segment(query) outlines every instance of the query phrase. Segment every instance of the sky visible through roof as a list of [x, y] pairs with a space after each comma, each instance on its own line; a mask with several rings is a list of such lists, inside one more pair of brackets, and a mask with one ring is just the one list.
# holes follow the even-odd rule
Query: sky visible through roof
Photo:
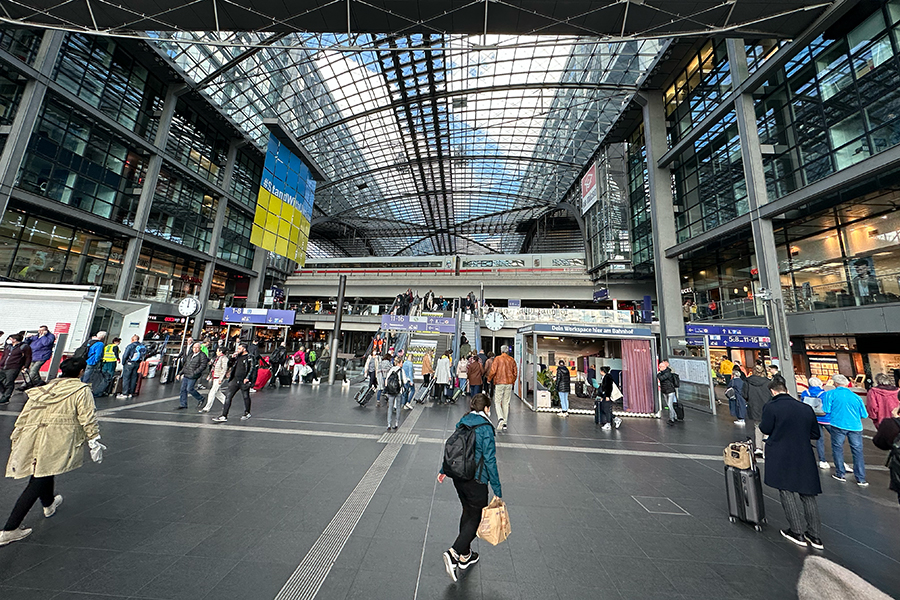
[[[602, 138], [667, 44], [659, 39], [610, 44], [586, 37], [419, 34], [391, 36], [331, 34], [199, 33], [160, 33], [156, 44], [230, 116], [263, 149], [268, 133], [261, 120], [278, 117], [314, 158], [330, 180], [317, 188], [314, 232], [339, 234], [349, 229], [367, 238], [378, 255], [467, 254], [518, 252], [525, 235], [521, 225], [555, 208], [596, 150]], [[272, 42], [265, 47], [222, 70], [249, 47]]]

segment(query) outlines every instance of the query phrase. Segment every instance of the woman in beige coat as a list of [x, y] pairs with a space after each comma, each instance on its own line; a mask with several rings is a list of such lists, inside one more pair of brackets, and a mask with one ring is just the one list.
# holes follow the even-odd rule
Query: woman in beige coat
[[46, 518], [53, 516], [64, 498], [60, 495], [54, 495], [54, 476], [79, 468], [83, 463], [85, 443], [90, 447], [91, 458], [98, 463], [102, 461], [102, 451], [106, 448], [101, 443], [91, 386], [79, 381], [86, 367], [85, 359], [69, 358], [60, 365], [62, 376], [44, 385], [27, 391], [28, 401], [17, 419], [11, 436], [12, 448], [6, 472], [7, 477], [18, 479], [30, 477], [29, 483], [17, 501], [0, 536], [0, 546], [25, 538], [33, 531], [20, 525], [36, 501], [40, 499]]

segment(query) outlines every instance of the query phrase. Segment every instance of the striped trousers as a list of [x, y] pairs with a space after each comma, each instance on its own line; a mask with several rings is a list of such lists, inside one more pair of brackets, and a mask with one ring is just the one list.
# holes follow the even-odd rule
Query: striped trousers
[[820, 538], [821, 523], [819, 513], [816, 496], [805, 495], [785, 490], [779, 490], [781, 502], [792, 532], [800, 536], [806, 533], [815, 538]]

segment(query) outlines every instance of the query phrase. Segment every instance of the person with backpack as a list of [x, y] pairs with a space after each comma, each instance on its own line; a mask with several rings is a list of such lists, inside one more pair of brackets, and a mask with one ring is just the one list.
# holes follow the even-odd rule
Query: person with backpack
[[617, 430], [621, 426], [622, 420], [613, 414], [613, 391], [615, 384], [610, 372], [611, 370], [609, 366], [600, 366], [601, 380], [599, 384], [599, 395], [601, 403], [601, 419], [600, 423], [604, 431], [610, 431], [614, 425]]
[[831, 436], [830, 418], [830, 414], [824, 411], [822, 397], [825, 392], [822, 381], [817, 377], [810, 377], [807, 381], [809, 387], [800, 394], [800, 399], [806, 404], [810, 405], [814, 410], [820, 430], [820, 436], [816, 441], [818, 464], [819, 469], [828, 469], [830, 468], [825, 451], [825, 438], [824, 433], [827, 431]]
[[73, 358], [80, 358], [86, 360], [86, 368], [81, 378], [82, 383], [91, 383], [94, 371], [102, 367], [102, 360], [104, 348], [104, 341], [107, 335], [107, 331], [99, 331], [90, 339], [75, 351]]
[[898, 501], [900, 501], [900, 407], [894, 407], [891, 414], [891, 418], [887, 418], [880, 421], [877, 432], [872, 440], [874, 445], [880, 449], [885, 450], [889, 452], [888, 465], [890, 473], [890, 480], [889, 489], [897, 493], [898, 497]]
[[559, 397], [561, 411], [557, 414], [561, 417], [568, 417], [568, 397], [571, 386], [570, 374], [564, 360], [560, 360], [556, 372], [556, 387]]
[[[755, 365], [750, 376], [745, 379], [742, 391], [746, 397], [747, 409], [746, 417], [754, 424], [755, 446], [755, 452], [757, 456], [762, 456], [764, 439], [759, 427], [764, 406], [772, 399], [768, 388], [769, 382], [766, 376], [765, 369], [760, 365]], [[743, 379], [733, 371], [733, 379]]]
[[747, 407], [744, 395], [744, 381], [739, 377], [732, 377], [726, 389], [725, 394], [729, 401], [729, 408], [732, 416], [737, 417], [733, 424], [741, 426], [746, 425], [746, 419]]
[[395, 430], [399, 427], [400, 411], [400, 401], [405, 386], [411, 383], [403, 368], [403, 358], [399, 356], [395, 358], [393, 367], [389, 369], [384, 378], [384, 390], [387, 407], [387, 430]]
[[669, 362], [664, 360], [659, 363], [657, 377], [661, 393], [668, 406], [669, 414], [668, 425], [673, 425], [677, 422], [675, 408], [675, 404], [677, 400], [676, 393], [677, 386], [675, 374], [671, 370]]
[[138, 335], [133, 335], [131, 341], [125, 349], [122, 355], [123, 373], [122, 377], [123, 384], [122, 389], [122, 393], [115, 398], [119, 399], [125, 399], [133, 397], [136, 386], [139, 366], [142, 361], [146, 359], [147, 349], [142, 343]]
[[384, 392], [386, 384], [386, 379], [393, 366], [393, 356], [389, 353], [385, 353], [378, 364], [376, 372], [377, 389], [376, 398], [376, 406], [380, 406], [382, 394]]
[[23, 335], [16, 333], [9, 336], [8, 341], [0, 356], [0, 389], [2, 393], [0, 397], [0, 404], [8, 404], [15, 387], [15, 382], [20, 372], [29, 367], [32, 359], [32, 354], [30, 346], [23, 343]]
[[491, 398], [484, 394], [478, 394], [470, 400], [470, 412], [460, 419], [454, 432], [445, 443], [443, 464], [436, 481], [443, 483], [448, 476], [452, 479], [462, 507], [458, 536], [451, 547], [443, 553], [445, 568], [452, 581], [457, 581], [459, 572], [467, 569], [478, 562], [479, 554], [470, 549], [482, 517], [482, 511], [488, 504], [488, 483], [497, 498], [503, 498], [496, 459], [495, 433], [490, 417]]

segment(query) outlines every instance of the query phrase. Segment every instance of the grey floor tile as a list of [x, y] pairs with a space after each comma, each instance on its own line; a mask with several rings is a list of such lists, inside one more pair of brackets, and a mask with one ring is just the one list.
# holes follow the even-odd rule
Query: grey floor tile
[[176, 561], [179, 557], [162, 555], [153, 555], [133, 553], [123, 553], [83, 578], [77, 581], [66, 589], [71, 592], [112, 595], [118, 594], [129, 596], [143, 587]]
[[163, 570], [153, 579], [132, 595], [137, 598], [150, 598], [164, 600], [195, 600], [205, 596], [237, 565], [237, 561], [223, 559], [200, 557], [189, 557], [181, 556], [175, 562]]
[[269, 599], [274, 598], [289, 579], [296, 569], [296, 565], [242, 561], [235, 566], [217, 585], [204, 596], [196, 596], [214, 600], [243, 600], [251, 598]]

